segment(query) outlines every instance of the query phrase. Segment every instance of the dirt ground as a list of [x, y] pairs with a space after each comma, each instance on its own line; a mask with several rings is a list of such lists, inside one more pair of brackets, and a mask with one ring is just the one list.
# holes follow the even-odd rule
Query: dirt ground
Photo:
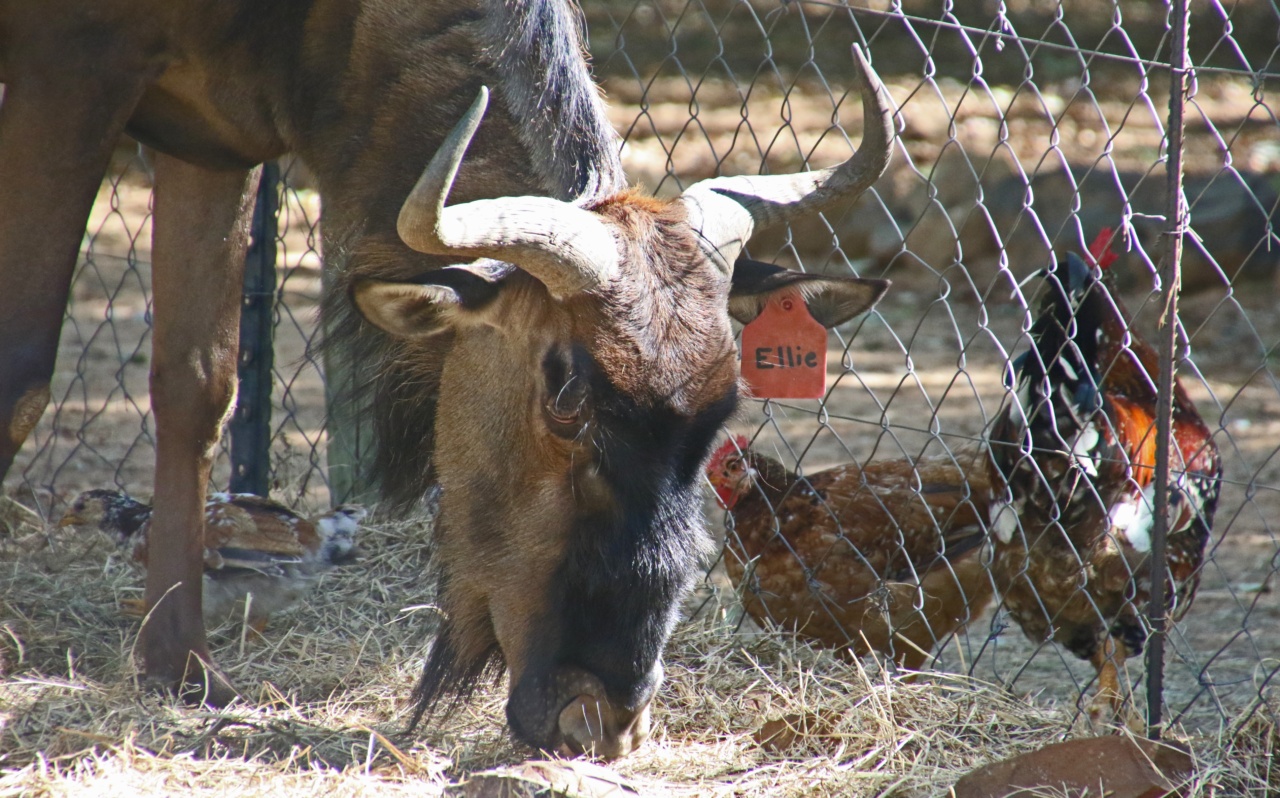
[[[828, 383], [833, 387], [825, 402], [751, 403], [733, 426], [810, 471], [850, 460], [916, 455], [981, 435], [1006, 390], [1001, 375], [1008, 358], [1025, 348], [1026, 302], [1011, 295], [1014, 283], [1044, 263], [1014, 263], [1001, 272], [1000, 256], [980, 249], [972, 261], [912, 255], [940, 242], [944, 252], [965, 244], [954, 203], [943, 221], [928, 221], [940, 204], [911, 204], [923, 186], [942, 193], [979, 195], [994, 157], [1040, 172], [1049, 158], [1073, 165], [1096, 163], [1104, 149], [1117, 169], [1152, 170], [1161, 130], [1151, 114], [1134, 116], [1134, 103], [1120, 98], [1087, 104], [1071, 114], [1072, 94], [1027, 98], [1025, 112], [995, 119], [992, 103], [948, 83], [917, 93], [918, 85], [901, 82], [890, 87], [907, 121], [895, 171], [878, 187], [880, 212], [918, 214], [896, 219], [888, 245], [866, 232], [865, 207], [756, 244], [755, 255], [863, 276], [889, 275], [896, 283], [876, 312], [856, 326], [831, 335]], [[1190, 614], [1172, 631], [1166, 672], [1167, 705], [1188, 732], [1212, 734], [1252, 706], [1280, 666], [1280, 600], [1271, 584], [1280, 560], [1280, 538], [1272, 520], [1280, 516], [1280, 383], [1274, 353], [1280, 340], [1271, 276], [1230, 290], [1224, 284], [1184, 296], [1181, 307], [1188, 357], [1179, 365], [1189, 391], [1216, 434], [1227, 472], [1202, 588]], [[41, 514], [55, 519], [63, 503], [82, 489], [117, 484], [144, 497], [151, 494], [151, 426], [147, 396], [149, 228], [146, 166], [140, 160], [121, 161], [123, 171], [103, 187], [85, 239], [87, 258], [73, 289], [54, 386], [56, 406], [46, 413], [5, 490]], [[789, 97], [785, 122], [777, 116], [778, 97], [761, 91], [748, 104], [700, 114], [697, 135], [678, 139], [688, 122], [687, 102], [639, 102], [622, 84], [610, 86], [615, 124], [630, 135], [624, 155], [633, 178], [664, 194], [675, 192], [674, 174], [685, 180], [760, 167], [760, 143], [795, 135], [798, 145], [769, 149], [771, 169], [796, 169], [802, 153], [823, 166], [848, 154], [843, 136], [823, 135], [831, 121], [831, 94], [798, 92]], [[281, 252], [280, 323], [277, 332], [276, 493], [313, 508], [329, 502], [324, 484], [324, 400], [319, 364], [308, 357], [306, 345], [320, 288], [317, 194], [295, 175]], [[1090, 680], [1090, 669], [1049, 644], [1036, 649], [996, 611], [940, 651], [938, 667], [1009, 685], [1015, 692], [1047, 706], [1073, 706]], [[1266, 114], [1248, 86], [1220, 81], [1200, 105], [1223, 132], [1235, 164], [1247, 164], [1274, 185], [1280, 162], [1273, 117], [1269, 124], [1254, 124]], [[1135, 271], [1127, 301], [1140, 329], [1151, 329], [1159, 303], [1150, 295], [1151, 273], [1140, 268], [1155, 252], [1132, 255], [1121, 263]], [[933, 169], [945, 160], [943, 144], [984, 155], [968, 166], [969, 183], [958, 188]], [[1211, 175], [1223, 154], [1210, 146], [1221, 134], [1206, 134], [1188, 144], [1192, 170]], [[1043, 232], [1055, 248], [1092, 236], [1097, 230]], [[1083, 133], [1101, 117], [1115, 128], [1113, 138], [1089, 137]], [[1139, 692], [1145, 690], [1142, 664], [1131, 663], [1130, 674]], [[754, 143], [743, 146], [742, 114], [748, 115]], [[858, 125], [847, 108], [840, 109], [856, 143]], [[1017, 96], [1001, 95], [997, 107], [1021, 107]], [[227, 464], [220, 460], [215, 482], [226, 484]], [[996, 204], [989, 196], [963, 212]]]

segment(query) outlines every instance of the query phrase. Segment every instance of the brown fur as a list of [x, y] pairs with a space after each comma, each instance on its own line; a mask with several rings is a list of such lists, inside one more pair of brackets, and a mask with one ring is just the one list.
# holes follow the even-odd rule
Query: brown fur
[[[622, 294], [600, 305], [601, 314], [574, 330], [579, 334], [589, 333], [588, 326], [605, 329], [598, 358], [621, 392], [645, 402], [669, 401], [685, 412], [696, 412], [708, 397], [720, 397], [737, 378], [736, 372], [725, 360], [735, 356], [727, 327], [723, 326], [724, 280], [710, 268], [686, 222], [683, 206], [632, 191], [608, 198], [593, 209], [622, 228], [619, 239], [627, 243], [626, 264], [642, 264]], [[659, 380], [637, 371], [644, 361], [655, 357], [664, 361]]]

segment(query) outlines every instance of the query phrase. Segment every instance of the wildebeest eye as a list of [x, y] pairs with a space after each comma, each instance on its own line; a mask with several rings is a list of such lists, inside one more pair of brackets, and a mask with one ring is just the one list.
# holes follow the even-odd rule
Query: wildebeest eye
[[572, 438], [578, 434], [586, 420], [589, 388], [587, 379], [564, 354], [553, 350], [547, 354], [543, 364], [546, 389], [543, 411], [544, 419], [550, 431], [561, 437]]

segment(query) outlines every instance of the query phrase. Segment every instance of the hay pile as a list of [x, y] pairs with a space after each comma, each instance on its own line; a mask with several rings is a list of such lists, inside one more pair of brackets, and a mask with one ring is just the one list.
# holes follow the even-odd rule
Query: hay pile
[[[264, 640], [247, 637], [237, 623], [210, 632], [216, 655], [249, 702], [218, 713], [192, 709], [136, 689], [131, 681], [137, 624], [116, 609], [121, 599], [140, 595], [140, 576], [103, 535], [12, 523], [0, 528], [0, 795], [215, 795], [219, 796], [436, 795], [469, 773], [526, 758], [504, 736], [502, 685], [481, 694], [470, 706], [405, 736], [406, 705], [435, 617], [426, 573], [426, 529], [414, 524], [373, 524], [362, 533], [365, 561], [328, 576], [307, 605], [273, 619]], [[728, 627], [734, 606], [713, 595], [709, 610], [682, 626], [668, 650], [666, 683], [657, 698], [655, 735], [639, 753], [613, 767], [643, 794], [680, 796], [937, 796], [970, 768], [1062, 738], [1070, 723], [1067, 711], [1029, 705], [997, 688], [943, 673], [906, 685], [870, 665], [849, 664], [778, 634], [734, 635]], [[1189, 795], [1274, 795], [1280, 776], [1270, 771], [1276, 728], [1257, 714], [1213, 739], [1192, 739], [1200, 773]], [[757, 732], [766, 720], [773, 738], [762, 746]]]

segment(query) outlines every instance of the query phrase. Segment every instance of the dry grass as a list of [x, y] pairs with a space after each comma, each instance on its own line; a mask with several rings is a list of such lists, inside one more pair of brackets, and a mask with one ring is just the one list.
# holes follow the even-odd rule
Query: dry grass
[[[273, 620], [265, 641], [245, 638], [236, 623], [211, 632], [217, 655], [248, 700], [221, 712], [194, 710], [137, 690], [132, 681], [136, 623], [117, 612], [119, 599], [138, 595], [140, 578], [102, 535], [39, 528], [10, 506], [0, 538], [0, 795], [361, 795], [438, 794], [470, 772], [520, 761], [530, 753], [514, 747], [504, 735], [501, 687], [484, 692], [472, 705], [407, 736], [405, 704], [432, 627], [431, 589], [424, 579], [426, 530], [419, 524], [374, 524], [363, 533], [367, 560], [327, 578], [308, 605]], [[995, 687], [940, 673], [914, 684], [902, 683], [870, 664], [853, 665], [775, 633], [735, 636], [726, 622], [736, 609], [713, 596], [708, 610], [681, 628], [669, 649], [666, 683], [658, 698], [656, 734], [640, 753], [614, 767], [644, 794], [686, 796], [940, 795], [967, 769], [1060, 739], [1071, 721], [1058, 708], [1032, 705]], [[1261, 712], [1215, 739], [1191, 739], [1200, 768], [1191, 795], [1273, 795], [1280, 778], [1269, 770], [1277, 732]], [[780, 717], [810, 729], [779, 750], [766, 749], [752, 737], [763, 721]]]

